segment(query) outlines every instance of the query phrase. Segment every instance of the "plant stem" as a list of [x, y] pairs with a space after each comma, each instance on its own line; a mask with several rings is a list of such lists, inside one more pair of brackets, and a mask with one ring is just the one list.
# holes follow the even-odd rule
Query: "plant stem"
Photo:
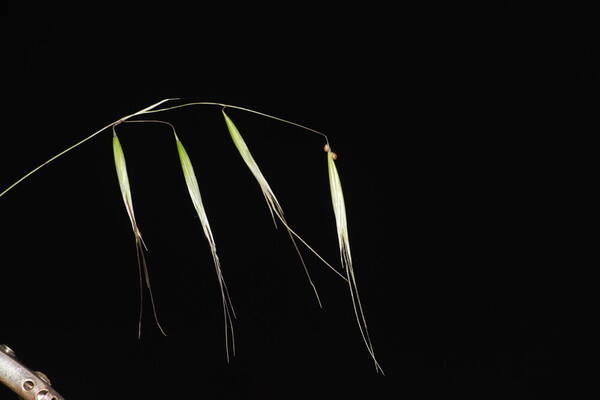
[[[168, 101], [178, 100], [178, 98], [167, 98], [134, 113], [121, 118], [107, 125], [80, 141], [52, 157], [29, 172], [0, 193], [0, 198], [30, 176], [48, 164], [82, 144], [93, 138], [107, 129], [124, 122], [137, 122], [135, 121], [126, 121], [131, 118], [140, 115], [164, 111], [196, 105], [209, 105], [235, 109], [245, 111], [279, 121], [291, 125], [295, 126], [322, 136], [326, 139], [327, 145], [329, 145], [328, 137], [323, 133], [303, 125], [274, 116], [238, 106], [214, 102], [195, 102], [159, 109], [153, 109]], [[164, 121], [154, 121], [165, 123]]]
[[0, 194], [0, 198], [1, 197], [31, 175], [33, 174], [46, 165], [68, 152], [94, 137], [103, 131], [111, 127], [117, 123], [114, 122], [102, 128], [86, 138], [71, 146], [48, 160], [35, 168], [11, 185]]
[[166, 121], [158, 120], [126, 120], [128, 121], [124, 121], [124, 123], [156, 123], [168, 125], [171, 129], [176, 139], [178, 138], [174, 125]]
[[142, 114], [146, 114], [166, 111], [196, 105], [208, 105], [219, 106], [224, 108], [228, 108], [235, 109], [251, 113], [265, 117], [285, 123], [290, 125], [295, 126], [322, 136], [326, 139], [327, 144], [329, 144], [328, 136], [321, 132], [300, 124], [287, 120], [274, 116], [253, 110], [246, 108], [238, 106], [215, 102], [192, 102], [185, 104], [148, 111]]
[[0, 197], [4, 196], [8, 192], [27, 178], [33, 174], [46, 165], [70, 151], [82, 144], [91, 139], [105, 130], [116, 125], [121, 123], [130, 118], [144, 113], [161, 104], [168, 101], [177, 99], [165, 99], [161, 101], [143, 109], [137, 112], [126, 116], [120, 119], [109, 124], [80, 141], [61, 152], [35, 168], [22, 177], [6, 189], [0, 193]]

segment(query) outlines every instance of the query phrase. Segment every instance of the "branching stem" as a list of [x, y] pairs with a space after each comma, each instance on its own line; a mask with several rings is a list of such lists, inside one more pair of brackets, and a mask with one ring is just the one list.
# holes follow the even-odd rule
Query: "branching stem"
[[[329, 146], [328, 137], [323, 133], [300, 124], [277, 117], [246, 108], [238, 106], [214, 102], [193, 102], [165, 108], [157, 109], [155, 108], [168, 101], [179, 100], [178, 98], [170, 98], [163, 100], [134, 113], [121, 118], [105, 126], [87, 137], [64, 150], [33, 169], [1, 192], [0, 193], [0, 198], [33, 174], [48, 164], [77, 147], [93, 138], [104, 131], [119, 124], [126, 122], [144, 122], [141, 120], [128, 120], [131, 118], [140, 115], [166, 111], [196, 105], [209, 105], [240, 110], [252, 113], [304, 129], [304, 130], [315, 133], [324, 137]], [[168, 124], [174, 129], [170, 123], [163, 121], [152, 120], [152, 122], [156, 122]]]
[[174, 125], [166, 121], [158, 120], [126, 120], [128, 121], [124, 121], [124, 123], [154, 123], [165, 124], [169, 126], [173, 132], [174, 135], [177, 140], [178, 137]]
[[196, 105], [206, 105], [219, 106], [219, 107], [235, 109], [251, 113], [265, 117], [285, 123], [294, 126], [301, 128], [307, 131], [315, 133], [322, 136], [326, 139], [327, 144], [329, 144], [328, 136], [321, 132], [303, 125], [284, 119], [271, 115], [260, 112], [250, 109], [238, 106], [215, 102], [192, 102], [188, 103], [159, 109], [155, 109], [148, 111], [143, 114], [146, 114], [167, 111]]

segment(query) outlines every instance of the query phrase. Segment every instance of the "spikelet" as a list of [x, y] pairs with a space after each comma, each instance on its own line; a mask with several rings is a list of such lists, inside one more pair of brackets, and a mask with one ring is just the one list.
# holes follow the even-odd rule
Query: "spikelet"
[[313, 289], [317, 300], [320, 307], [323, 307], [316, 288], [313, 282], [307, 267], [301, 254], [295, 239], [296, 238], [310, 250], [322, 261], [330, 268], [344, 279], [347, 279], [328, 263], [293, 230], [289, 226], [284, 216], [283, 210], [280, 204], [249, 150], [246, 144], [234, 123], [223, 110], [224, 116], [228, 130], [233, 141], [240, 154], [261, 188], [263, 194], [275, 223], [276, 218], [283, 224], [287, 231], [298, 254], [310, 284]]
[[139, 272], [140, 292], [140, 306], [138, 326], [138, 337], [141, 337], [141, 329], [143, 309], [143, 279], [149, 292], [152, 307], [155, 321], [163, 335], [167, 336], [158, 319], [151, 286], [144, 250], [146, 247], [143, 241], [141, 233], [136, 221], [134, 211], [131, 190], [123, 150], [113, 125], [113, 149], [115, 165], [122, 197], [130, 220], [135, 239], [136, 251]]
[[342, 268], [346, 271], [347, 280], [350, 292], [355, 315], [359, 328], [360, 332], [368, 351], [374, 361], [377, 372], [384, 373], [376, 358], [368, 330], [365, 316], [359, 295], [358, 288], [354, 271], [350, 248], [345, 204], [343, 192], [341, 183], [335, 163], [337, 156], [326, 144], [325, 150], [327, 154], [329, 177], [331, 195], [333, 208], [336, 224], [340, 255]]
[[192, 163], [183, 145], [176, 134], [175, 136], [177, 148], [186, 184], [193, 204], [199, 217], [202, 227], [210, 248], [221, 292], [224, 313], [225, 333], [225, 343], [227, 360], [229, 363], [230, 351], [229, 335], [231, 335], [231, 347], [234, 356], [235, 354], [235, 341], [232, 318], [235, 318], [235, 314], [224, 278], [213, 235], [202, 200], [198, 184]]

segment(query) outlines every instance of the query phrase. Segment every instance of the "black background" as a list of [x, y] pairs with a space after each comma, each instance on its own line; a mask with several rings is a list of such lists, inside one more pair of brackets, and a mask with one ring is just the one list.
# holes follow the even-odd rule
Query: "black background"
[[[598, 86], [598, 37], [592, 10], [501, 2], [485, 8], [465, 6], [388, 9], [375, 4], [331, 8], [305, 3], [274, 6], [201, 3], [197, 8], [163, 5], [132, 9], [86, 6], [37, 9], [5, 8], [2, 19], [3, 104], [0, 153], [0, 186], [5, 187], [44, 160], [110, 122], [168, 97], [235, 104], [279, 116], [327, 132], [339, 157], [338, 166], [344, 186], [356, 269], [375, 349], [387, 376], [377, 376], [354, 323], [347, 287], [310, 255], [306, 257], [326, 307], [319, 310], [286, 233], [274, 230], [260, 190], [231, 143], [218, 107], [195, 107], [159, 115], [174, 124], [193, 161], [236, 309], [237, 357], [226, 365], [218, 288], [206, 241], [187, 194], [171, 134], [163, 125], [118, 126], [127, 159], [137, 218], [148, 246], [151, 275], [160, 317], [169, 335], [163, 338], [146, 312], [141, 340], [137, 339], [138, 287], [134, 243], [114, 172], [110, 132], [100, 135], [37, 173], [0, 200], [2, 243], [0, 290], [0, 341], [13, 347], [27, 365], [45, 372], [65, 398], [384, 398], [432, 398], [439, 395], [464, 398], [547, 398], [572, 393], [582, 372], [574, 359], [585, 263], [578, 259], [586, 239], [575, 239], [585, 196], [589, 124]], [[329, 260], [337, 260], [337, 245], [321, 137], [271, 120], [234, 110], [230, 112], [280, 201], [291, 224]], [[13, 394], [0, 390], [1, 399]]]

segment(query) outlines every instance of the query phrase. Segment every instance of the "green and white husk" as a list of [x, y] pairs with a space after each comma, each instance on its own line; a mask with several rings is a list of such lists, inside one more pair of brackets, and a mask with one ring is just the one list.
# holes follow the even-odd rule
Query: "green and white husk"
[[333, 208], [335, 217], [342, 269], [345, 269], [352, 302], [354, 311], [361, 335], [364, 341], [368, 351], [374, 361], [377, 372], [384, 373], [376, 358], [368, 330], [365, 316], [359, 295], [350, 249], [348, 229], [344, 197], [341, 183], [335, 163], [335, 153], [332, 152], [327, 144], [326, 148], [327, 154], [330, 188]]
[[228, 130], [233, 141], [240, 154], [261, 188], [263, 194], [274, 222], [276, 225], [276, 217], [283, 224], [287, 231], [298, 254], [310, 284], [316, 296], [319, 306], [322, 307], [322, 304], [305, 262], [297, 245], [296, 240], [297, 239], [316, 255], [322, 261], [330, 268], [344, 279], [347, 279], [327, 262], [293, 230], [289, 226], [284, 216], [283, 210], [280, 204], [249, 150], [239, 131], [233, 122], [223, 110], [224, 116]]
[[158, 319], [150, 281], [149, 274], [144, 252], [146, 246], [144, 242], [139, 228], [136, 221], [134, 211], [131, 191], [125, 158], [122, 147], [113, 125], [113, 149], [115, 165], [122, 197], [130, 220], [135, 239], [136, 251], [139, 272], [140, 296], [140, 311], [138, 325], [138, 337], [141, 337], [141, 328], [143, 309], [143, 279], [145, 282], [149, 293], [154, 316], [156, 323], [163, 335], [167, 336]]
[[[367, 328], [366, 321], [359, 296], [350, 250], [345, 205], [339, 176], [334, 162], [335, 158], [327, 145], [330, 185], [340, 250], [341, 263], [346, 275], [345, 276], [330, 265], [289, 226], [284, 218], [282, 208], [235, 126], [228, 116], [223, 112], [229, 132], [239, 152], [260, 186], [274, 221], [279, 220], [285, 227], [300, 257], [310, 282], [320, 303], [318, 295], [295, 241], [298, 240], [310, 250], [322, 261], [348, 283], [355, 314], [361, 334], [378, 371], [383, 372], [376, 359]], [[115, 131], [115, 126], [125, 122], [166, 122], [162, 121], [131, 121], [132, 117], [171, 110], [194, 105], [207, 105], [231, 108], [252, 113], [298, 127], [322, 136], [328, 141], [327, 136], [323, 133], [302, 125], [280, 118], [242, 107], [212, 102], [198, 102], [182, 104], [159, 109], [158, 106], [173, 99], [165, 99], [119, 119], [103, 127], [34, 168], [5, 189], [0, 192], [0, 198], [39, 170], [55, 160], [109, 129], [113, 130], [113, 148], [116, 168], [123, 200], [130, 220], [136, 243], [140, 282], [140, 306], [139, 333], [141, 335], [141, 328], [143, 304], [143, 279], [149, 291], [155, 319], [160, 331], [164, 332], [157, 318], [144, 251], [145, 245], [135, 217], [131, 192], [123, 151]], [[175, 135], [186, 182], [191, 197], [199, 216], [212, 253], [221, 290], [225, 316], [226, 334], [226, 349], [229, 349], [227, 336], [230, 331], [234, 350], [232, 321], [231, 315], [235, 316], [223, 277], [219, 260], [217, 256], [215, 243], [201, 199], [193, 168], [185, 150]]]
[[235, 318], [235, 313], [222, 272], [220, 261], [218, 256], [214, 238], [202, 200], [198, 184], [192, 163], [183, 145], [175, 133], [177, 148], [184, 176], [190, 197], [198, 215], [205, 235], [208, 241], [212, 256], [222, 296], [222, 303], [224, 312], [225, 334], [225, 341], [227, 361], [229, 362], [229, 334], [231, 334], [231, 344], [233, 355], [235, 355], [235, 340], [232, 317]]

